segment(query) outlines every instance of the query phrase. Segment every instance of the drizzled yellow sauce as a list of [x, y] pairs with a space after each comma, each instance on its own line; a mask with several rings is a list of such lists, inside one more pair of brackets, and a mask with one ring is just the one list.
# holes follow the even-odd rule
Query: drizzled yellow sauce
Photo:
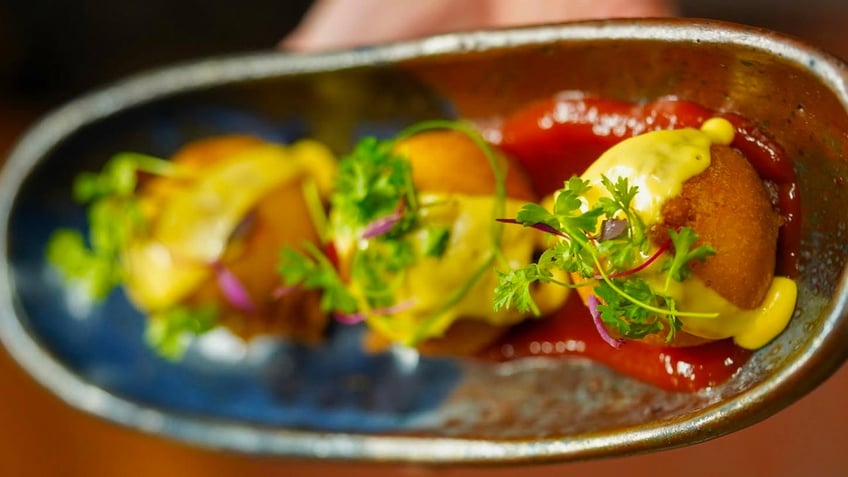
[[[632, 205], [647, 226], [661, 222], [661, 206], [669, 199], [680, 194], [685, 181], [703, 172], [710, 164], [710, 148], [713, 144], [730, 145], [734, 136], [734, 127], [723, 118], [713, 118], [706, 121], [700, 129], [691, 128], [651, 132], [625, 140], [604, 153], [581, 177], [591, 183], [593, 196], [587, 198], [592, 203], [608, 193], [601, 183], [602, 174], [614, 182], [621, 176], [640, 189]], [[654, 289], [675, 299], [680, 311], [718, 313], [716, 318], [680, 317], [685, 332], [708, 339], [719, 339], [732, 337], [739, 346], [750, 349], [762, 347], [774, 338], [786, 327], [793, 312], [797, 294], [795, 281], [782, 277], [775, 277], [763, 302], [753, 310], [740, 309], [723, 298], [696, 277], [691, 277], [682, 282], [671, 281], [666, 289], [666, 276], [653, 265], [640, 274]]]
[[[501, 238], [500, 257], [493, 260], [492, 228], [493, 224], [492, 210], [496, 205], [497, 198], [490, 196], [474, 196], [458, 194], [425, 194], [420, 194], [420, 227], [409, 235], [417, 260], [401, 274], [392, 286], [392, 293], [400, 307], [398, 311], [388, 316], [368, 313], [367, 305], [361, 292], [352, 282], [352, 291], [359, 296], [370, 326], [391, 341], [411, 346], [427, 338], [441, 336], [458, 318], [482, 320], [494, 325], [510, 325], [527, 318], [527, 314], [512, 310], [492, 311], [498, 279], [496, 271], [518, 268], [531, 261], [539, 236], [537, 231], [514, 226], [503, 227]], [[563, 301], [569, 290], [553, 285], [543, 285], [534, 291], [534, 297], [542, 313], [551, 311]], [[441, 258], [426, 256], [427, 229], [432, 226], [449, 228], [449, 241]], [[336, 241], [341, 261], [345, 261], [357, 246], [368, 247], [368, 241], [339, 237]], [[456, 302], [451, 302], [468, 282], [471, 273], [485, 266], [483, 272]], [[524, 202], [507, 199], [505, 206], [506, 217], [514, 216]]]
[[[671, 281], [667, 294], [675, 299], [680, 310], [695, 312], [718, 313], [719, 317], [713, 318], [681, 317], [684, 332], [708, 339], [722, 339], [732, 337], [739, 346], [749, 349], [756, 349], [762, 347], [783, 331], [792, 316], [797, 295], [796, 283], [792, 280], [784, 277], [775, 277], [762, 303], [756, 308], [749, 310], [738, 308], [723, 298], [694, 276], [682, 282]], [[653, 288], [662, 290], [666, 278], [657, 274], [644, 276]]]
[[[141, 198], [144, 210], [157, 210], [149, 237], [132, 239], [125, 249], [122, 258], [128, 271], [125, 282], [126, 290], [136, 304], [149, 311], [165, 309], [179, 302], [194, 290], [211, 273], [209, 265], [221, 257], [233, 232], [247, 214], [267, 193], [284, 184], [309, 178], [313, 180], [322, 194], [328, 193], [335, 170], [335, 161], [331, 152], [322, 144], [307, 140], [288, 146], [260, 143], [243, 149], [199, 172], [195, 179], [171, 186], [167, 197]], [[148, 205], [145, 200], [157, 202]]]
[[633, 207], [647, 225], [659, 223], [661, 219], [661, 207], [667, 200], [680, 194], [685, 181], [703, 172], [710, 164], [710, 147], [714, 144], [728, 145], [733, 140], [734, 128], [729, 122], [720, 118], [712, 118], [704, 123], [701, 129], [690, 128], [649, 132], [626, 140], [609, 149], [585, 171], [581, 177], [593, 186], [586, 198], [593, 203], [607, 192], [601, 182], [602, 174], [614, 182], [620, 177], [627, 178], [631, 186], [638, 186], [640, 193], [634, 198]]

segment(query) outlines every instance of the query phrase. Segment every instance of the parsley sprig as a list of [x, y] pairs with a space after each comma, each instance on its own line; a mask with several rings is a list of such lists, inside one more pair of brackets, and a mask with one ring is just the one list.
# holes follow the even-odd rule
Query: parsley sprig
[[46, 254], [49, 262], [56, 267], [66, 282], [78, 286], [90, 299], [98, 300], [105, 298], [111, 290], [122, 282], [124, 273], [119, 257], [122, 249], [132, 237], [146, 233], [147, 226], [135, 195], [139, 173], [176, 177], [181, 177], [185, 173], [171, 162], [142, 154], [126, 152], [115, 155], [108, 161], [100, 172], [85, 172], [76, 177], [73, 186], [73, 194], [75, 201], [87, 206], [88, 230], [87, 236], [78, 230], [60, 229], [53, 233], [48, 242]]
[[[597, 308], [603, 323], [625, 338], [638, 339], [650, 334], [663, 333], [670, 342], [681, 327], [680, 317], [715, 317], [713, 313], [684, 312], [678, 309], [675, 300], [668, 293], [671, 280], [682, 281], [691, 276], [690, 263], [694, 260], [704, 260], [715, 253], [709, 245], [696, 246], [698, 235], [689, 227], [669, 230], [669, 244], [662, 245], [659, 252], [672, 247], [675, 252], [661, 264], [660, 271], [667, 273], [664, 290], [656, 290], [637, 274], [665, 254], [657, 252], [645, 259], [651, 247], [644, 223], [631, 205], [639, 190], [624, 177], [620, 177], [614, 182], [602, 175], [601, 183], [608, 194], [589, 205], [587, 195], [592, 187], [589, 182], [575, 176], [568, 180], [557, 194], [552, 212], [537, 204], [526, 204], [514, 218], [501, 221], [532, 227], [559, 237], [541, 255], [537, 262], [499, 275], [494, 310], [515, 307], [518, 311], [540, 313], [529, 291], [533, 283], [554, 283], [569, 287], [594, 286], [593, 292], [602, 302]], [[555, 270], [579, 275], [586, 281], [575, 285], [563, 283], [555, 278]]]
[[322, 251], [313, 244], [307, 242], [303, 244], [306, 254], [290, 247], [284, 248], [281, 252], [278, 270], [286, 286], [300, 286], [307, 289], [323, 289], [320, 305], [323, 311], [336, 311], [341, 313], [350, 314], [356, 312], [358, 307], [356, 299], [348, 289], [346, 285], [339, 275], [335, 267]]
[[[98, 301], [106, 298], [113, 289], [122, 284], [126, 274], [120, 256], [129, 241], [148, 234], [148, 225], [141, 209], [136, 192], [141, 174], [179, 178], [188, 178], [189, 174], [185, 169], [169, 161], [138, 153], [126, 152], [113, 156], [99, 172], [83, 172], [76, 177], [73, 184], [73, 196], [75, 201], [87, 207], [87, 234], [75, 229], [59, 229], [52, 234], [47, 245], [46, 255], [49, 262], [56, 267], [64, 281], [79, 288], [91, 300]], [[177, 306], [153, 313], [148, 321], [144, 339], [159, 355], [170, 360], [177, 360], [184, 354], [193, 337], [208, 332], [216, 326], [219, 313], [213, 305], [196, 307]]]
[[[346, 228], [350, 231], [356, 231], [375, 220], [391, 214], [396, 208], [399, 202], [405, 200], [409, 210], [414, 211], [418, 208], [418, 198], [413, 184], [411, 165], [404, 158], [393, 151], [395, 140], [379, 140], [373, 137], [366, 137], [357, 144], [351, 154], [344, 158], [340, 163], [335, 192], [332, 197], [331, 202], [335, 216], [344, 218], [332, 225], [336, 228]], [[406, 214], [406, 220], [396, 226], [394, 232], [400, 234], [413, 228], [417, 218], [415, 214]], [[336, 230], [338, 234], [344, 231]]]
[[177, 361], [183, 356], [195, 337], [209, 332], [218, 324], [219, 312], [215, 305], [208, 304], [199, 307], [176, 306], [160, 312], [152, 314], [146, 322], [145, 341], [157, 354], [171, 361]]

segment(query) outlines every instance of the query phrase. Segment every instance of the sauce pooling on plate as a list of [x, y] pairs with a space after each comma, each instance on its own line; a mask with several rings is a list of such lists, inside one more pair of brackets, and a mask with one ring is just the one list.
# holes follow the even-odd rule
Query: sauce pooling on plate
[[691, 392], [721, 384], [731, 377], [751, 356], [752, 351], [738, 347], [730, 340], [722, 340], [691, 347], [666, 347], [634, 342], [615, 350], [602, 340], [592, 323], [592, 319], [587, 309], [576, 295], [572, 295], [561, 309], [544, 320], [524, 323], [513, 328], [509, 334], [479, 353], [480, 358], [499, 362], [527, 358], [584, 357], [603, 364], [620, 373], [670, 391]]

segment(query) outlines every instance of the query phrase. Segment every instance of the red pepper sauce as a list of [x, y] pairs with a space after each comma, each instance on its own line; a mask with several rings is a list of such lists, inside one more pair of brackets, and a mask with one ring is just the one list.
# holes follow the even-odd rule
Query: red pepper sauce
[[[698, 127], [717, 113], [691, 102], [666, 99], [640, 105], [626, 102], [568, 94], [528, 106], [507, 118], [501, 126], [499, 146], [522, 163], [539, 194], [547, 195], [561, 187], [565, 179], [580, 174], [605, 151], [622, 140], [652, 130]], [[564, 307], [546, 319], [530, 321], [516, 327], [505, 337], [483, 352], [484, 357], [500, 361], [532, 356], [578, 355], [600, 362], [621, 373], [668, 390], [690, 392], [723, 383], [746, 362], [752, 352], [735, 346], [731, 340], [723, 340], [695, 347], [666, 347], [630, 342], [615, 350], [602, 340], [595, 329], [588, 311], [574, 293]], [[800, 208], [792, 164], [779, 146], [757, 129], [750, 121], [731, 113], [719, 114], [735, 125], [737, 134], [732, 145], [744, 153], [761, 178], [774, 186], [777, 206], [784, 222], [779, 233], [777, 274], [795, 278], [800, 244]]]
[[482, 352], [482, 358], [497, 361], [502, 361], [530, 357], [543, 357], [581, 356], [601, 363], [620, 373], [671, 391], [690, 392], [721, 384], [736, 372], [747, 360], [752, 352], [734, 345], [732, 340], [722, 340], [694, 347], [666, 347], [649, 345], [633, 341], [626, 342], [618, 349], [614, 349], [604, 342], [595, 328], [588, 311], [576, 293], [572, 293], [563, 307], [553, 315], [537, 321], [527, 321], [517, 326], [505, 337]]

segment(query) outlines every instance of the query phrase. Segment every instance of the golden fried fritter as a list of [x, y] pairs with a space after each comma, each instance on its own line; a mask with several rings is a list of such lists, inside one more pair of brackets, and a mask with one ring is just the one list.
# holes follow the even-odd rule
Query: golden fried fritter
[[667, 228], [689, 226], [699, 234], [699, 242], [711, 245], [717, 253], [704, 262], [693, 262], [691, 266], [695, 275], [724, 298], [742, 309], [752, 309], [761, 304], [772, 282], [775, 266], [777, 237], [780, 220], [770, 201], [766, 188], [754, 169], [738, 150], [726, 146], [712, 145], [711, 150], [711, 165], [702, 173], [685, 182], [680, 195], [667, 201], [663, 206], [662, 213], [664, 223], [652, 231], [656, 242], [667, 239]]
[[[493, 195], [495, 188], [495, 178], [491, 166], [482, 150], [467, 135], [453, 131], [428, 131], [402, 140], [396, 147], [396, 152], [408, 158], [413, 168], [413, 180], [417, 190], [432, 193], [457, 193], [469, 195]], [[537, 198], [526, 175], [515, 162], [509, 159], [493, 147], [493, 150], [501, 162], [501, 168], [506, 171], [505, 187], [507, 197], [534, 202]]]

